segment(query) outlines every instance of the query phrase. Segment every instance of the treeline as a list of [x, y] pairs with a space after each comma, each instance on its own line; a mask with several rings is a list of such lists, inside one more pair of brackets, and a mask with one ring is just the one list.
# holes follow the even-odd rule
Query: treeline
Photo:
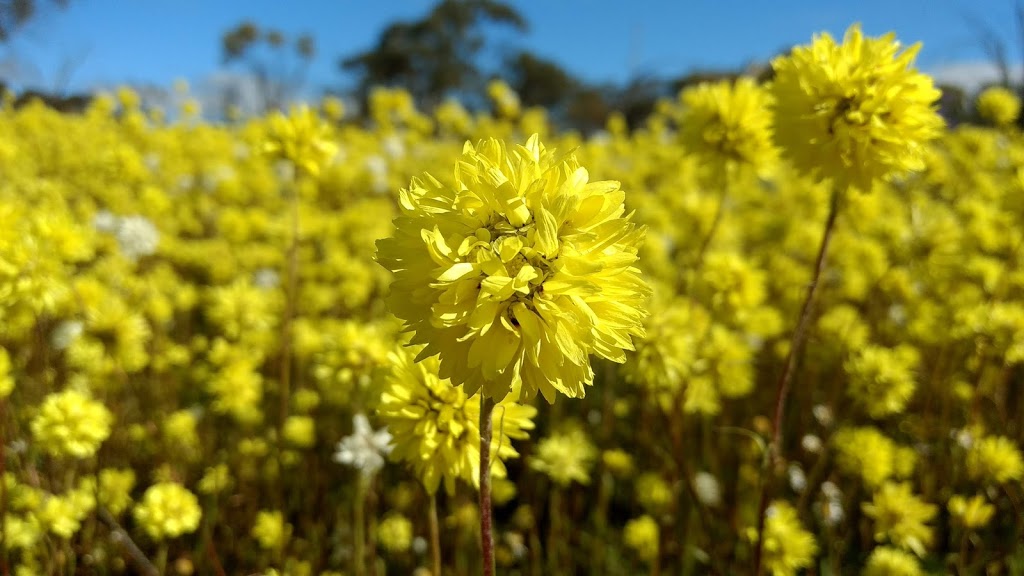
[[[742, 74], [766, 79], [770, 69], [766, 62], [739, 70], [699, 70], [675, 78], [640, 74], [624, 84], [586, 82], [556, 62], [524, 48], [500, 55], [498, 66], [484, 64], [486, 55], [494, 55], [493, 36], [526, 34], [529, 22], [511, 4], [495, 0], [441, 0], [420, 20], [394, 22], [386, 27], [367, 51], [338, 58], [338, 70], [351, 82], [347, 86], [321, 88], [322, 92], [343, 97], [355, 104], [350, 113], [358, 118], [363, 113], [370, 90], [376, 86], [401, 87], [410, 92], [419, 108], [429, 111], [451, 97], [473, 111], [487, 106], [486, 87], [489, 81], [499, 77], [517, 93], [523, 106], [547, 108], [550, 120], [560, 128], [589, 132], [604, 127], [612, 112], [622, 113], [630, 127], [642, 123], [651, 113], [660, 99], [675, 97], [683, 88], [705, 81], [735, 78]], [[222, 35], [220, 50], [224, 67], [247, 80], [248, 86], [228, 83], [218, 88], [206, 113], [210, 117], [231, 117], [243, 109], [256, 114], [279, 108], [307, 93], [307, 68], [317, 54], [316, 40], [308, 35], [290, 36], [276, 29], [245, 20]], [[37, 14], [39, 2], [28, 0], [0, 0], [0, 43], [6, 42], [19, 27]], [[972, 98], [962, 87], [943, 85], [942, 114], [951, 125], [976, 120]], [[16, 106], [37, 98], [58, 109], [71, 112], [83, 109], [92, 97], [87, 94], [65, 95], [33, 91], [17, 95]], [[50, 0], [54, 5], [64, 6], [68, 0]], [[0, 91], [6, 85], [0, 78]]]

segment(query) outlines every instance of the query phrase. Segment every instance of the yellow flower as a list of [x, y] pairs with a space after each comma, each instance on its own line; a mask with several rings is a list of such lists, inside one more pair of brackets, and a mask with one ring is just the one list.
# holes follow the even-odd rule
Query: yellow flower
[[268, 127], [268, 135], [263, 147], [264, 153], [272, 157], [287, 160], [293, 163], [296, 168], [313, 177], [318, 177], [322, 169], [334, 157], [338, 150], [331, 133], [329, 125], [321, 120], [316, 112], [304, 105], [292, 108], [287, 116], [279, 112], [272, 114], [267, 121]]
[[590, 483], [590, 471], [598, 453], [585, 432], [577, 426], [570, 426], [564, 431], [554, 433], [540, 441], [529, 463], [531, 468], [546, 475], [556, 484], [564, 488], [575, 482], [586, 485]]
[[6, 349], [0, 347], [0, 400], [10, 395], [14, 388], [15, 384], [12, 372], [11, 360], [9, 354]]
[[976, 105], [979, 113], [983, 119], [996, 126], [1002, 127], [1011, 125], [1018, 119], [1021, 109], [1021, 100], [1012, 90], [999, 86], [994, 86], [986, 89], [977, 97]]
[[919, 354], [913, 347], [902, 345], [892, 348], [870, 345], [862, 348], [845, 363], [844, 367], [850, 378], [847, 393], [858, 403], [865, 407], [869, 416], [876, 419], [902, 412], [916, 389], [916, 375], [914, 371], [919, 363]]
[[411, 548], [413, 537], [413, 527], [411, 521], [401, 514], [392, 514], [387, 517], [378, 525], [377, 532], [377, 539], [382, 548], [391, 553], [402, 553], [407, 551]]
[[[769, 506], [764, 526], [763, 563], [769, 573], [775, 576], [795, 576], [800, 569], [810, 567], [818, 550], [817, 544], [812, 534], [804, 529], [794, 508], [785, 501], [775, 501]], [[757, 538], [756, 530], [752, 537]]]
[[377, 261], [396, 274], [388, 302], [393, 313], [404, 321], [414, 344], [426, 344], [418, 358], [440, 355], [440, 375], [463, 387], [468, 394], [482, 393], [499, 401], [511, 393], [514, 399], [531, 399], [539, 390], [550, 403], [558, 393], [581, 398], [594, 379], [589, 354], [621, 362], [625, 360], [624, 349], [632, 349], [631, 336], [641, 336], [648, 289], [635, 265], [644, 232], [623, 215], [623, 194], [617, 182], [592, 182], [573, 155], [558, 158], [533, 137], [525, 145], [508, 149], [500, 140], [483, 140], [475, 146], [467, 143], [456, 166], [454, 186], [447, 186], [427, 174], [401, 193], [402, 216], [395, 220], [395, 237], [378, 241]]
[[108, 468], [99, 472], [99, 500], [106, 509], [113, 515], [118, 515], [126, 509], [131, 503], [131, 492], [135, 485], [136, 479], [134, 471], [130, 469], [118, 469]]
[[639, 558], [646, 562], [651, 562], [658, 558], [660, 531], [657, 523], [651, 516], [645, 515], [638, 518], [629, 520], [624, 527], [623, 540], [626, 546], [634, 550]]
[[843, 427], [835, 435], [832, 441], [837, 453], [836, 459], [839, 469], [847, 474], [860, 477], [868, 488], [873, 489], [892, 477], [906, 478], [913, 470], [915, 460], [913, 450], [901, 447], [874, 427]]
[[948, 509], [950, 513], [961, 525], [970, 530], [981, 528], [988, 524], [995, 512], [995, 507], [987, 502], [984, 496], [976, 495], [970, 498], [959, 495], [954, 495], [949, 500], [948, 505]]
[[78, 458], [86, 458], [95, 454], [101, 444], [110, 434], [113, 416], [103, 404], [76, 390], [67, 390], [47, 396], [31, 424], [32, 436], [43, 451], [52, 455], [63, 455]]
[[291, 524], [285, 522], [282, 512], [262, 510], [257, 513], [255, 522], [251, 530], [252, 537], [256, 539], [262, 549], [272, 551], [278, 550], [284, 546], [290, 536], [292, 528]]
[[989, 436], [977, 440], [968, 452], [966, 463], [970, 478], [998, 484], [1019, 480], [1024, 476], [1024, 461], [1019, 450], [1011, 439], [1001, 436]]
[[314, 418], [307, 416], [291, 416], [286, 419], [282, 432], [283, 437], [289, 444], [295, 447], [305, 449], [312, 448], [316, 442], [316, 428]]
[[[454, 493], [456, 479], [462, 479], [476, 486], [479, 482], [480, 442], [479, 422], [480, 402], [478, 398], [468, 398], [464, 391], [438, 376], [438, 361], [434, 358], [428, 358], [418, 363], [414, 362], [412, 352], [403, 349], [391, 355], [392, 371], [385, 384], [377, 411], [393, 436], [391, 458], [408, 464], [430, 493], [436, 492], [443, 478], [447, 492]], [[491, 448], [493, 477], [504, 477], [506, 472], [503, 460], [519, 456], [512, 444], [512, 439], [527, 439], [536, 408], [520, 405], [506, 399], [494, 407], [494, 421]]]
[[865, 567], [862, 576], [924, 576], [917, 559], [912, 555], [901, 550], [888, 547], [877, 547], [869, 556]]
[[195, 495], [179, 484], [171, 482], [164, 482], [150, 487], [146, 490], [140, 503], [135, 506], [134, 511], [135, 520], [153, 540], [159, 541], [194, 532], [198, 527], [203, 513]]
[[679, 120], [679, 136], [684, 150], [700, 159], [701, 165], [720, 176], [733, 168], [749, 167], [760, 173], [772, 167], [778, 157], [772, 138], [771, 95], [750, 78], [741, 78], [733, 82], [702, 83], [681, 92], [679, 97], [683, 107]]
[[775, 134], [777, 142], [796, 169], [818, 178], [831, 178], [839, 189], [851, 187], [870, 192], [873, 181], [906, 171], [924, 169], [925, 143], [940, 134], [943, 124], [933, 105], [941, 95], [930, 78], [911, 67], [921, 44], [904, 49], [891, 33], [879, 38], [865, 38], [858, 25], [852, 25], [840, 45], [827, 33], [816, 36], [810, 46], [797, 46], [788, 54], [771, 62], [776, 75], [771, 87], [776, 104]]
[[861, 504], [865, 514], [874, 520], [875, 538], [878, 542], [888, 541], [900, 548], [912, 551], [922, 557], [933, 538], [932, 529], [926, 525], [938, 513], [937, 506], [925, 502], [913, 495], [909, 483], [886, 482], [875, 494], [871, 502]]

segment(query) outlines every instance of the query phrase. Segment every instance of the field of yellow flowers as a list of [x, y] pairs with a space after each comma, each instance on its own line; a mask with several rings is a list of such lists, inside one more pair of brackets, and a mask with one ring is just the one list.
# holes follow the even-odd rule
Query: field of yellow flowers
[[776, 60], [767, 85], [749, 79], [690, 87], [631, 132], [618, 115], [591, 137], [553, 130], [544, 109], [522, 109], [507, 85], [491, 84], [492, 112], [473, 114], [451, 101], [424, 115], [404, 91], [380, 88], [370, 96], [369, 122], [348, 121], [340, 101], [226, 123], [205, 123], [191, 101], [168, 120], [128, 89], [97, 98], [81, 115], [64, 115], [38, 104], [0, 108], [0, 574], [102, 574], [459, 575], [484, 573], [517, 574], [1022, 575], [1024, 565], [1024, 137], [1015, 126], [1021, 103], [1009, 90], [989, 89], [976, 102], [987, 125], [946, 128], [934, 109], [940, 93], [912, 66], [917, 47], [900, 46], [892, 36], [865, 39], [855, 26], [840, 40], [824, 35]]

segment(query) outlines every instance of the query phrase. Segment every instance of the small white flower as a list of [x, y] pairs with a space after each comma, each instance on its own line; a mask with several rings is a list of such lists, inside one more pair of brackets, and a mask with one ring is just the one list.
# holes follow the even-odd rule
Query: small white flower
[[265, 289], [273, 289], [280, 285], [280, 277], [277, 271], [270, 268], [261, 268], [254, 273], [253, 280], [254, 286]]
[[365, 476], [371, 477], [384, 466], [384, 456], [390, 453], [392, 449], [391, 445], [392, 435], [388, 432], [386, 427], [376, 431], [372, 429], [366, 416], [362, 414], [356, 414], [353, 418], [354, 432], [340, 441], [334, 459], [338, 462], [360, 470]]
[[787, 469], [790, 486], [795, 492], [800, 493], [806, 489], [807, 481], [806, 476], [802, 468], [797, 463], [791, 463]]
[[833, 500], [829, 499], [823, 506], [823, 520], [830, 526], [835, 526], [842, 522], [845, 515], [841, 502], [838, 500]]
[[951, 432], [954, 440], [964, 449], [970, 449], [974, 443], [974, 438], [970, 431], [966, 429], [962, 429]]
[[840, 500], [842, 497], [842, 493], [839, 489], [834, 483], [830, 481], [826, 481], [821, 485], [821, 490], [825, 497], [830, 500]]
[[426, 539], [421, 536], [416, 536], [413, 541], [412, 548], [415, 554], [420, 555], [425, 554], [428, 548], [428, 543]]
[[383, 151], [390, 157], [394, 159], [398, 159], [404, 156], [406, 152], [404, 142], [396, 135], [389, 135], [381, 142]]
[[830, 427], [833, 421], [833, 415], [831, 410], [828, 406], [821, 404], [813, 406], [812, 413], [819, 424], [825, 427]]
[[819, 453], [821, 450], [823, 445], [821, 439], [817, 436], [813, 434], [806, 434], [801, 440], [801, 445], [804, 450], [810, 453]]
[[100, 210], [94, 215], [92, 223], [94, 228], [99, 232], [110, 233], [114, 232], [118, 226], [118, 218], [112, 213], [106, 210]]
[[721, 502], [721, 493], [718, 481], [711, 473], [701, 471], [694, 474], [694, 489], [697, 495], [698, 500], [704, 505], [710, 507], [715, 507]]
[[155, 253], [159, 240], [159, 233], [157, 229], [149, 220], [142, 216], [134, 215], [121, 218], [117, 226], [116, 237], [121, 250], [127, 258], [134, 261], [141, 257]]
[[59, 350], [64, 350], [74, 342], [83, 333], [83, 322], [72, 320], [65, 320], [56, 326], [51, 334], [50, 341], [54, 349]]

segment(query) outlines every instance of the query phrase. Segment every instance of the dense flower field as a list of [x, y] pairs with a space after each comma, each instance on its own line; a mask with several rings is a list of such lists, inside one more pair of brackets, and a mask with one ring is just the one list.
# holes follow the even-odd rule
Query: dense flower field
[[1021, 105], [1009, 91], [988, 90], [977, 101], [988, 126], [945, 128], [933, 109], [938, 93], [912, 63], [916, 50], [851, 30], [843, 42], [823, 36], [774, 63], [776, 77], [766, 86], [749, 79], [689, 88], [631, 132], [619, 116], [591, 137], [553, 130], [543, 109], [522, 109], [507, 85], [491, 84], [492, 112], [472, 114], [451, 101], [426, 116], [402, 90], [378, 89], [370, 99], [370, 122], [347, 121], [340, 100], [266, 117], [208, 124], [190, 101], [169, 121], [127, 89], [95, 100], [83, 115], [63, 115], [38, 104], [0, 109], [0, 570], [4, 574], [388, 574], [479, 574], [480, 394], [494, 404], [491, 460], [495, 561], [501, 574], [753, 574], [950, 574], [1024, 574], [1024, 253], [1024, 139], [1014, 124]]

